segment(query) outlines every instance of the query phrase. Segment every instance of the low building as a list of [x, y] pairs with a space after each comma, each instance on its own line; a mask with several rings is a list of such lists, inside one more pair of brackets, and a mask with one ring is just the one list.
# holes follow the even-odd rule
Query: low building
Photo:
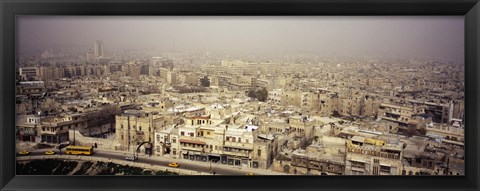
[[163, 116], [152, 113], [147, 113], [141, 110], [126, 110], [125, 112], [116, 116], [115, 121], [115, 130], [116, 134], [115, 141], [115, 145], [117, 150], [130, 150], [140, 148], [145, 143], [145, 152], [149, 154], [153, 154], [152, 151], [155, 133], [155, 129], [164, 128], [166, 124]]
[[291, 174], [318, 175], [343, 175], [345, 172], [345, 140], [341, 138], [323, 136], [315, 143], [308, 146], [305, 150], [301, 149], [295, 150], [292, 154], [292, 159], [291, 166], [289, 169]]
[[400, 175], [402, 170], [402, 164], [401, 160], [403, 151], [401, 145], [398, 144], [388, 143], [382, 140], [357, 136], [355, 136], [346, 142], [345, 175]]

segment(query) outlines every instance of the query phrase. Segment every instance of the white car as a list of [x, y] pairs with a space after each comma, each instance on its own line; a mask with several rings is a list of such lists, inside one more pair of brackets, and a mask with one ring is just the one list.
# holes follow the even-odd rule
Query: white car
[[131, 161], [136, 161], [138, 158], [135, 156], [128, 156], [124, 159], [126, 160]]

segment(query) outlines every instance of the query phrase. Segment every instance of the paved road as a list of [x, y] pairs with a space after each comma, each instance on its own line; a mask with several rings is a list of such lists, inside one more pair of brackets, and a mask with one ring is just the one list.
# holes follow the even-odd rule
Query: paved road
[[[156, 157], [152, 157], [139, 155], [139, 159], [135, 162], [141, 163], [162, 166], [167, 166], [171, 162], [177, 162], [181, 165], [178, 168], [200, 172], [210, 173], [210, 167], [210, 163], [196, 162], [186, 161], [182, 159], [173, 161], [167, 161], [170, 159]], [[211, 163], [212, 171], [219, 175], [244, 175], [250, 172], [237, 167], [224, 165], [215, 163]], [[103, 150], [95, 150], [94, 157], [99, 157], [109, 159], [125, 160], [125, 157], [129, 154], [118, 152], [111, 152]], [[29, 155], [36, 156], [40, 155], [44, 155], [45, 151], [50, 149], [42, 149], [30, 151]], [[58, 148], [53, 150], [58, 154]], [[61, 154], [66, 154], [63, 149]], [[254, 173], [260, 175], [262, 173]]]

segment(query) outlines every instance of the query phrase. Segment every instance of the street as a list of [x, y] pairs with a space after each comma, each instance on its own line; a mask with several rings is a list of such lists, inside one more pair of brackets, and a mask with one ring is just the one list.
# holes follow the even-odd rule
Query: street
[[[139, 154], [138, 158], [137, 163], [148, 164], [160, 166], [168, 166], [168, 164], [172, 162], [176, 162], [180, 164], [178, 168], [182, 169], [195, 171], [200, 172], [210, 173], [215, 172], [216, 175], [245, 175], [252, 172], [257, 175], [278, 174], [276, 172], [257, 169], [241, 169], [240, 167], [216, 163], [212, 163], [196, 161], [192, 161], [181, 159], [171, 159], [159, 157], [154, 156], [150, 157], [147, 155]], [[133, 154], [125, 152], [120, 151], [116, 151], [98, 150], [98, 148], [92, 156], [101, 158], [110, 159], [125, 160], [125, 157]], [[51, 149], [40, 149], [36, 150], [32, 150], [29, 155], [33, 156], [44, 155], [46, 151], [51, 150]], [[58, 155], [58, 149], [53, 149], [57, 153], [54, 154]], [[65, 155], [64, 148], [61, 154]], [[212, 170], [210, 172], [210, 164]], [[282, 173], [278, 173], [280, 175]]]

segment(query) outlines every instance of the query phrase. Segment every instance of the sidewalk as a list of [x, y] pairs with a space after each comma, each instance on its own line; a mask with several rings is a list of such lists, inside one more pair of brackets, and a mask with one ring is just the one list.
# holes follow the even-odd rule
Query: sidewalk
[[[220, 168], [220, 169], [229, 170], [235, 169], [242, 172], [246, 174], [249, 173], [253, 173], [263, 175], [287, 175], [289, 174], [274, 171], [272, 170], [258, 169], [246, 167], [229, 165], [218, 163], [211, 163], [213, 169]], [[206, 167], [210, 167], [210, 162], [195, 161], [184, 159], [176, 159], [165, 157], [157, 156], [153, 155], [149, 157], [149, 156], [143, 153], [138, 153], [138, 156], [144, 158], [151, 158], [159, 161], [171, 163], [169, 162], [177, 162], [181, 164], [188, 164], [201, 166]], [[101, 149], [96, 149], [98, 150], [106, 152], [121, 154], [125, 155], [125, 156], [133, 154], [132, 152], [111, 150]]]

